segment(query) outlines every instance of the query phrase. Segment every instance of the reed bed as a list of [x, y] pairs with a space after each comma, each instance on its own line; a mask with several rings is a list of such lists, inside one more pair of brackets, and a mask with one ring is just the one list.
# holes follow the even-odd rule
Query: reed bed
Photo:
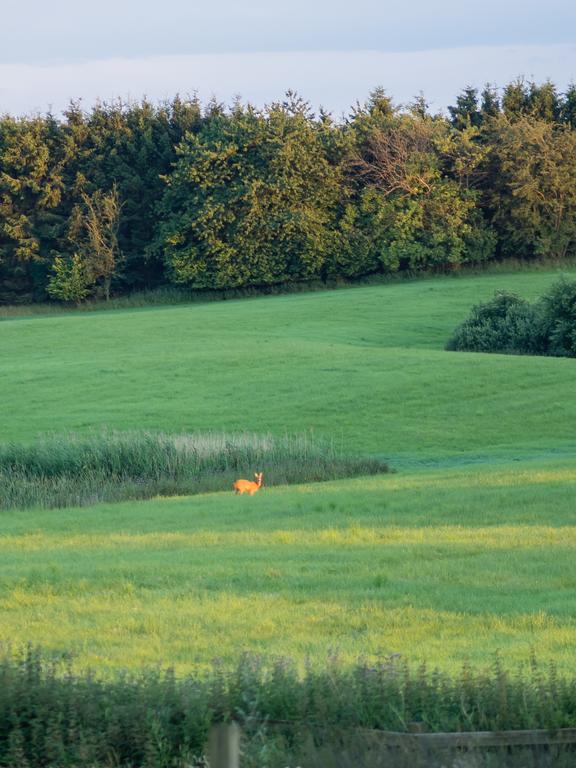
[[234, 480], [242, 476], [252, 480], [255, 471], [263, 471], [266, 485], [314, 482], [387, 472], [389, 466], [379, 459], [345, 456], [332, 441], [315, 440], [306, 435], [273, 436], [269, 434], [210, 432], [174, 435], [141, 431], [128, 432], [102, 432], [86, 436], [74, 434], [46, 437], [31, 445], [13, 443], [0, 445], [0, 508], [52, 508], [164, 496], [230, 490]]

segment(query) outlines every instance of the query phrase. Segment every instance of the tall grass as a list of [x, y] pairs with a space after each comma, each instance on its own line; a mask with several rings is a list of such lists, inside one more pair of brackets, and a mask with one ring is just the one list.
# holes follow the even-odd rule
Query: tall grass
[[344, 456], [331, 441], [313, 440], [306, 435], [288, 435], [280, 438], [269, 435], [218, 432], [174, 435], [136, 432], [103, 432], [86, 436], [72, 434], [44, 438], [30, 446], [13, 443], [0, 445], [0, 508], [56, 507], [79, 506], [101, 502], [145, 498], [161, 495], [189, 494], [230, 489], [234, 480], [241, 475], [251, 479], [255, 471], [263, 471], [266, 485], [311, 482], [387, 472], [389, 466], [377, 459]]
[[[328, 766], [348, 763], [315, 760], [319, 750], [328, 755], [331, 742], [347, 744], [360, 735], [356, 729], [407, 731], [415, 721], [428, 731], [459, 731], [527, 729], [554, 729], [573, 725], [576, 708], [576, 680], [560, 677], [553, 668], [542, 670], [535, 664], [525, 673], [509, 674], [496, 661], [492, 669], [481, 673], [465, 668], [453, 678], [422, 668], [416, 670], [385, 657], [377, 665], [360, 662], [347, 669], [333, 658], [322, 668], [309, 667], [302, 675], [287, 658], [269, 662], [246, 656], [234, 670], [226, 670], [216, 664], [204, 673], [177, 679], [170, 671], [145, 673], [102, 681], [88, 674], [74, 675], [69, 664], [51, 660], [31, 648], [0, 659], [0, 765], [12, 768], [90, 768], [105, 767], [188, 768], [206, 765], [204, 751], [210, 724], [232, 720], [239, 722], [245, 734], [243, 768], [280, 768], [289, 765]], [[505, 762], [491, 761], [491, 765], [528, 765], [511, 762], [509, 753]], [[416, 766], [413, 753], [411, 762], [390, 764]], [[361, 761], [355, 765], [383, 765]]]

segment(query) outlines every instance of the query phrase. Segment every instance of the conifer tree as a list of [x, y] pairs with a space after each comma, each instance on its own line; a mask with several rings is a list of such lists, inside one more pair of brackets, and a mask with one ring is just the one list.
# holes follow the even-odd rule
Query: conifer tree
[[51, 297], [64, 301], [79, 303], [88, 296], [93, 282], [90, 271], [83, 262], [79, 254], [75, 253], [68, 261], [59, 256], [55, 257], [52, 268], [53, 274], [48, 284], [48, 292]]
[[61, 210], [63, 183], [61, 172], [61, 146], [59, 125], [52, 115], [44, 117], [38, 116], [20, 119], [4, 118], [0, 123], [0, 261], [9, 266], [17, 277], [15, 289], [30, 298], [43, 298], [47, 275], [54, 251], [58, 248], [59, 240], [65, 227], [65, 219]]
[[568, 125], [571, 129], [576, 129], [576, 84], [571, 83], [567, 89], [562, 100], [560, 110], [560, 119], [562, 123]]
[[459, 130], [461, 130], [471, 126], [476, 127], [482, 123], [482, 114], [480, 111], [478, 101], [478, 92], [476, 88], [468, 86], [463, 91], [456, 99], [456, 105], [448, 107], [453, 127]]
[[481, 94], [481, 101], [480, 110], [482, 117], [482, 124], [489, 118], [497, 116], [500, 112], [501, 109], [500, 102], [496, 88], [490, 84], [486, 84]]
[[576, 255], [576, 132], [566, 127], [558, 127], [547, 121], [526, 117], [512, 120], [504, 116], [493, 127], [493, 153], [496, 164], [491, 205], [503, 255], [518, 258], [563, 258]]

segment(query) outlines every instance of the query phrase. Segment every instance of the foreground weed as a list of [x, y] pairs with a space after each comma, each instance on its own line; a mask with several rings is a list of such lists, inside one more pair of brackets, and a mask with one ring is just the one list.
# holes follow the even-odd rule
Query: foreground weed
[[[468, 668], [452, 678], [422, 667], [415, 669], [387, 657], [376, 663], [359, 662], [346, 668], [334, 657], [320, 667], [308, 666], [303, 674], [290, 660], [244, 657], [234, 670], [216, 664], [204, 673], [177, 679], [170, 671], [120, 676], [104, 682], [90, 674], [74, 675], [69, 664], [51, 660], [30, 646], [0, 659], [0, 765], [12, 768], [116, 767], [181, 768], [205, 765], [204, 754], [210, 726], [221, 721], [237, 720], [245, 734], [245, 766], [257, 768], [304, 764], [351, 768], [352, 763], [343, 762], [343, 755], [363, 750], [359, 729], [405, 731], [416, 721], [429, 731], [508, 730], [520, 728], [555, 729], [573, 725], [576, 708], [576, 680], [560, 677], [554, 668], [541, 669], [535, 663], [527, 673], [508, 673], [496, 659], [491, 670], [479, 672]], [[492, 761], [481, 765], [513, 765], [517, 763]]]

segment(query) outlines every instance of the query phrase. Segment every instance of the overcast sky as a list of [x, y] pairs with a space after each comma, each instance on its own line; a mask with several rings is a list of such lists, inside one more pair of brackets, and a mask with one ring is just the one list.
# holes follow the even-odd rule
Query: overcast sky
[[281, 97], [287, 88], [296, 89], [316, 107], [320, 104], [340, 115], [358, 99], [363, 101], [374, 86], [382, 85], [397, 102], [406, 103], [422, 90], [434, 109], [445, 108], [465, 85], [482, 86], [486, 81], [502, 85], [519, 75], [542, 81], [550, 77], [562, 89], [576, 78], [576, 3], [565, 0], [487, 0], [471, 2], [464, 0], [291, 0], [285, 3], [274, 0], [102, 0], [0, 0], [0, 110], [15, 113], [62, 109], [71, 98], [81, 98], [87, 107], [96, 99], [149, 97], [155, 99], [196, 92], [205, 100], [212, 95], [228, 103], [236, 93], [258, 105]]

